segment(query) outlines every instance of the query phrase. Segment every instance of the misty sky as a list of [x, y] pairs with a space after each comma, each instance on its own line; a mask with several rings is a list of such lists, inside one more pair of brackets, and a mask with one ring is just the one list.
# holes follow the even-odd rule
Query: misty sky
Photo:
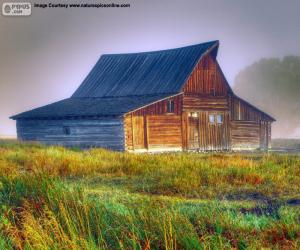
[[[31, 17], [5, 17], [0, 14], [0, 135], [15, 135], [15, 122], [8, 119], [9, 116], [68, 97], [74, 92], [94, 65], [102, 53], [134, 52], [164, 49], [184, 46], [214, 40], [220, 40], [220, 46], [218, 59], [228, 81], [232, 84], [237, 73], [246, 66], [263, 57], [280, 57], [291, 54], [300, 55], [300, 0], [266, 0], [212, 0], [208, 1], [196, 0], [139, 0], [133, 1], [126, 0], [122, 1], [67, 1], [72, 3], [85, 2], [101, 2], [130, 3], [132, 8], [84, 9], [41, 9], [33, 8]], [[48, 2], [66, 2], [66, 1], [49, 1]]]

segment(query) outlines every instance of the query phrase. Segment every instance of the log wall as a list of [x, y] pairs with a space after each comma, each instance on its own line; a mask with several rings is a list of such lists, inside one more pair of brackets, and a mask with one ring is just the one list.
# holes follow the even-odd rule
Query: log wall
[[125, 115], [124, 120], [124, 124], [125, 142], [125, 149], [130, 151], [134, 150], [133, 143], [133, 121], [132, 114], [127, 114], [129, 115]]
[[[181, 112], [182, 114], [182, 95], [178, 95], [161, 101], [139, 109], [124, 116], [125, 145], [126, 150], [133, 151], [146, 150], [159, 149], [163, 150], [182, 147]], [[174, 100], [174, 113], [168, 113], [167, 111], [168, 100]]]
[[[25, 141], [39, 141], [46, 144], [53, 145], [61, 145], [69, 147], [78, 147], [83, 148], [98, 147], [102, 147], [114, 150], [124, 150], [124, 139], [123, 118], [105, 118], [101, 119], [79, 119], [69, 120], [65, 119], [59, 120], [17, 120], [17, 130], [18, 138]], [[68, 128], [70, 132], [70, 135], [65, 134], [65, 129]]]
[[132, 151], [144, 149], [146, 150], [150, 150], [159, 148], [163, 150], [173, 148], [181, 148], [182, 146], [181, 116], [175, 115], [154, 115], [136, 116], [132, 114], [125, 116], [124, 120], [125, 140], [125, 146], [126, 150]]
[[260, 122], [254, 121], [231, 121], [231, 147], [233, 150], [248, 149], [258, 149], [260, 146]]
[[148, 139], [148, 143], [150, 150], [151, 148], [178, 147], [182, 148], [181, 120], [181, 116], [173, 115], [171, 116], [166, 115], [162, 116], [147, 116]]
[[208, 110], [221, 110], [219, 111], [227, 110], [229, 109], [229, 105], [228, 98], [224, 97], [215, 97], [207, 96], [203, 97], [197, 96], [188, 95], [184, 95], [183, 98], [183, 110], [186, 111]]

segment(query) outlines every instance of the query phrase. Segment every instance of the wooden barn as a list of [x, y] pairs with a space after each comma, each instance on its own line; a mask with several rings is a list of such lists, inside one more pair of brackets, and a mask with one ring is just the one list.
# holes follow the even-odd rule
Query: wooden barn
[[150, 52], [123, 54], [103, 54], [81, 85], [71, 97], [55, 103], [13, 116], [12, 119], [17, 120], [17, 132], [19, 140], [30, 141], [38, 141], [48, 144], [55, 144], [85, 148], [94, 147], [102, 147], [115, 150], [135, 152], [196, 150], [240, 150], [269, 149], [271, 139], [271, 123], [276, 120], [269, 115], [235, 95], [226, 80], [216, 59], [219, 45], [218, 40], [205, 43], [174, 49]]

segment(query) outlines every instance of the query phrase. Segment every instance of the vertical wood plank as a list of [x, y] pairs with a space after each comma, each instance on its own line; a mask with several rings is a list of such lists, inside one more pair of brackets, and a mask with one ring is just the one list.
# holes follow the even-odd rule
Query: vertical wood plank
[[148, 149], [149, 149], [149, 138], [148, 134], [149, 136], [148, 125], [148, 118], [145, 114], [144, 119], [144, 131], [145, 135], [144, 136], [145, 141], [144, 145], [145, 143], [145, 148]]

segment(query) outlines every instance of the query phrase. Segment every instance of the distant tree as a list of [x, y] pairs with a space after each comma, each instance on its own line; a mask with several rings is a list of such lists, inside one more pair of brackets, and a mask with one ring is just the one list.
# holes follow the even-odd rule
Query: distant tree
[[234, 88], [234, 92], [273, 116], [277, 120], [274, 124], [272, 133], [274, 137], [289, 137], [294, 135], [295, 131], [299, 131], [300, 125], [300, 56], [287, 56], [282, 59], [274, 58], [262, 59], [241, 71], [235, 78]]

